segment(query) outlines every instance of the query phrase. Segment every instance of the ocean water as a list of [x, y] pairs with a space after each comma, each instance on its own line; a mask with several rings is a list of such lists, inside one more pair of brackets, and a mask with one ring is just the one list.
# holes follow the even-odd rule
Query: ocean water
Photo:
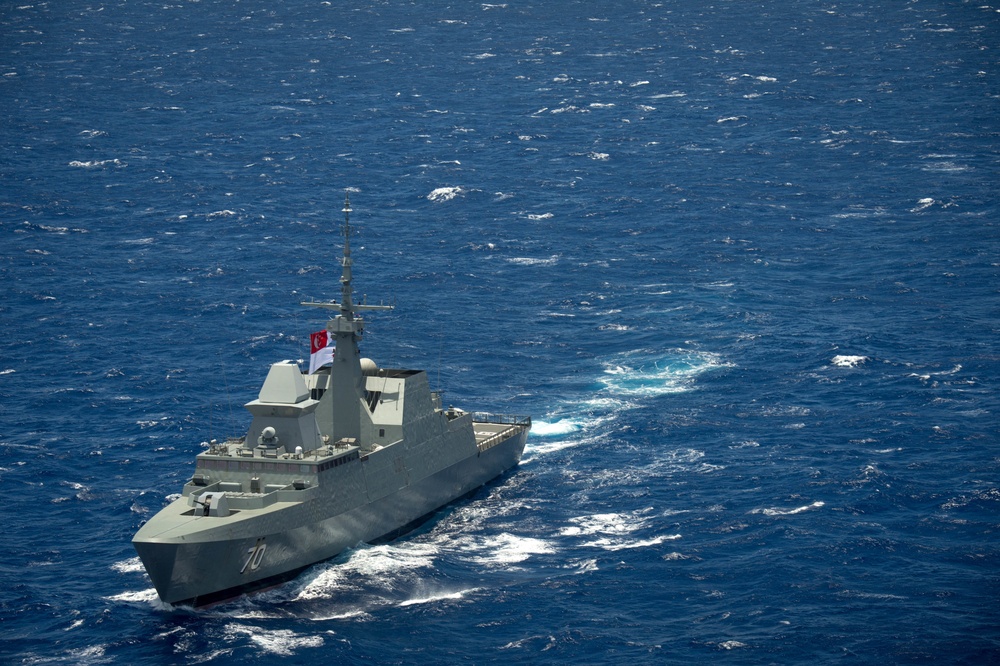
[[[1000, 5], [990, 0], [716, 2], [667, 0], [454, 2], [426, 1], [27, 0], [0, 3], [0, 517], [0, 662], [14, 664], [617, 663], [995, 663], [1000, 660], [1000, 348]], [[189, 478], [201, 441], [240, 433], [250, 422], [245, 410], [273, 360], [308, 358], [308, 334], [323, 327], [322, 315], [298, 302], [338, 296], [341, 206], [351, 191], [357, 295], [397, 304], [393, 313], [371, 315], [363, 352], [386, 366], [427, 368], [446, 401], [467, 409], [532, 415], [535, 423], [521, 466], [390, 545], [360, 546], [272, 591], [203, 611], [165, 607], [156, 596], [130, 545], [131, 535]]]

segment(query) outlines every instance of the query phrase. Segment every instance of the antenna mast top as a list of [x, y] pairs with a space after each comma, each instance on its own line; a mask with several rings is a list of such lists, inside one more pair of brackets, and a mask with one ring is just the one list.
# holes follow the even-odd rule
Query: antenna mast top
[[354, 305], [352, 298], [352, 268], [353, 262], [351, 257], [350, 242], [350, 214], [352, 210], [349, 197], [349, 189], [345, 193], [345, 202], [342, 211], [345, 215], [343, 228], [344, 242], [342, 263], [341, 290], [341, 302], [303, 302], [302, 305], [332, 309], [339, 309], [341, 317], [347, 321], [354, 321], [354, 314], [361, 311], [380, 310], [390, 310], [394, 307], [390, 305]]

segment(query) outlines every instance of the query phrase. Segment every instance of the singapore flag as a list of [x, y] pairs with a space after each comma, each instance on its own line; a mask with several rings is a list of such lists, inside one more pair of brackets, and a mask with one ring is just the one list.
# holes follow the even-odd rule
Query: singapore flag
[[309, 373], [312, 374], [324, 367], [332, 364], [334, 355], [334, 341], [327, 331], [325, 330], [310, 334], [311, 347], [310, 366]]

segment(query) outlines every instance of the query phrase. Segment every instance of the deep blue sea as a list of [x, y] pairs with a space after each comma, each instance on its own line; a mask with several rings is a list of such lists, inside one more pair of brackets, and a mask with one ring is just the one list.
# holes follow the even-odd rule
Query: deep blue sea
[[[1000, 6], [996, 1], [508, 0], [488, 3], [433, 0], [1, 0], [0, 22], [0, 664], [986, 664], [1000, 661]], [[448, 404], [472, 410], [532, 415], [535, 424], [520, 466], [392, 544], [358, 547], [272, 591], [200, 612], [160, 604], [129, 542], [137, 528], [181, 489], [205, 440], [241, 434], [270, 362], [309, 356], [308, 334], [324, 327], [323, 313], [298, 303], [338, 297], [344, 192], [351, 191], [356, 297], [395, 303], [395, 311], [369, 315], [363, 353], [387, 367], [426, 368]]]

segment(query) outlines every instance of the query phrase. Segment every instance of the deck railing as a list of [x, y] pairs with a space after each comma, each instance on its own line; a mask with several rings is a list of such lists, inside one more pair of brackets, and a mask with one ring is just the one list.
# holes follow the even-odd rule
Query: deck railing
[[474, 418], [474, 422], [501, 424], [510, 426], [477, 443], [477, 447], [480, 453], [492, 448], [530, 428], [531, 421], [530, 417], [517, 417], [513, 416], [505, 417], [500, 417], [511, 419], [506, 421], [497, 421], [498, 415], [489, 415], [484, 414], [476, 416], [490, 417], [487, 419]]
[[503, 424], [512, 425], [531, 426], [531, 416], [497, 414], [482, 412], [475, 412], [472, 414], [474, 422]]

